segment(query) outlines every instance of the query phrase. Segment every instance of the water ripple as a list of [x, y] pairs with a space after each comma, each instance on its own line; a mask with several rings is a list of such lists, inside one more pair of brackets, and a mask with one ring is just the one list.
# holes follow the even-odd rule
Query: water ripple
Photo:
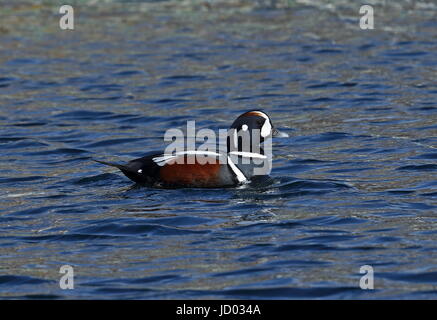
[[[317, 0], [305, 5], [288, 0], [288, 9], [280, 7], [283, 1], [257, 1], [229, 7], [216, 4], [198, 15], [198, 5], [175, 1], [156, 2], [147, 7], [147, 20], [135, 2], [111, 12], [112, 5], [99, 6], [91, 17], [81, 17], [80, 30], [65, 41], [64, 33], [36, 26], [26, 28], [17, 24], [15, 8], [2, 15], [0, 23], [15, 32], [2, 34], [0, 57], [0, 248], [1, 252], [0, 297], [6, 299], [311, 299], [431, 299], [436, 297], [435, 247], [437, 180], [436, 126], [435, 46], [436, 32], [434, 11], [417, 6], [413, 11], [409, 0], [393, 3], [388, 2], [378, 10], [379, 32], [354, 32], [357, 22], [349, 17], [355, 7], [351, 3], [334, 1], [328, 7]], [[270, 177], [257, 177], [249, 184], [237, 188], [187, 189], [160, 189], [135, 185], [114, 168], [102, 167], [91, 159], [121, 162], [164, 149], [170, 142], [162, 140], [166, 129], [185, 128], [187, 120], [196, 120], [196, 128], [227, 128], [238, 114], [251, 109], [262, 109], [270, 115], [274, 125], [291, 135], [287, 139], [273, 139], [273, 167]], [[75, 290], [59, 289], [59, 267], [67, 264], [76, 268]], [[41, 10], [21, 5], [19, 15], [49, 21], [53, 9], [42, 3]], [[360, 290], [360, 266], [374, 266], [375, 290]], [[406, 6], [409, 13], [400, 20], [397, 12]], [[102, 16], [112, 25], [99, 24]]]

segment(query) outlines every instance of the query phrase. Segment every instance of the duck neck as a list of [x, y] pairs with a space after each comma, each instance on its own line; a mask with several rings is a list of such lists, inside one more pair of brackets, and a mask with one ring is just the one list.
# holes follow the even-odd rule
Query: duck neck
[[232, 128], [228, 131], [227, 140], [227, 154], [237, 153], [241, 155], [245, 153], [250, 154], [264, 154], [263, 148], [261, 146], [263, 139], [258, 135], [250, 134], [250, 131], [241, 131], [243, 130], [238, 131]]

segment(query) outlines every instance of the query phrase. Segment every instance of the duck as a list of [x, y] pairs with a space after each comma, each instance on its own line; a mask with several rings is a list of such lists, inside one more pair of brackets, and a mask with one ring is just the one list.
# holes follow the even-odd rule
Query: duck
[[170, 153], [161, 153], [152, 152], [140, 158], [135, 159], [123, 164], [108, 162], [100, 160], [94, 160], [98, 163], [117, 168], [128, 178], [138, 184], [160, 187], [177, 188], [211, 188], [232, 187], [248, 183], [256, 176], [268, 176], [271, 169], [271, 138], [285, 138], [289, 135], [279, 130], [273, 125], [269, 116], [261, 110], [252, 110], [243, 113], [236, 118], [228, 130], [226, 138], [226, 150], [222, 152], [195, 150], [187, 150]]

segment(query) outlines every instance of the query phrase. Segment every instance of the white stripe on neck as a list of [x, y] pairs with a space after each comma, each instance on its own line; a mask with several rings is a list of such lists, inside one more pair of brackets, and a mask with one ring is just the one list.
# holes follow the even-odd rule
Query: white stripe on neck
[[247, 179], [242, 172], [233, 162], [230, 157], [229, 155], [227, 158], [228, 159], [228, 163], [232, 170], [236, 176], [238, 181], [241, 183], [247, 182]]

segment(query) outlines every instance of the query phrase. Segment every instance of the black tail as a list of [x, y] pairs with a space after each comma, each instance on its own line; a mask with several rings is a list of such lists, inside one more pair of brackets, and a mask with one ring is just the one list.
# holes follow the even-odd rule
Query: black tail
[[113, 163], [103, 161], [92, 159], [94, 161], [108, 166], [115, 167], [123, 171], [124, 170], [128, 170], [128, 167], [124, 165]]
[[149, 177], [147, 174], [143, 174], [142, 170], [138, 170], [141, 169], [141, 163], [139, 162], [134, 162], [132, 161], [125, 165], [107, 162], [93, 159], [93, 161], [109, 166], [118, 168], [124, 175], [133, 181], [137, 183], [143, 183], [141, 184], [148, 183], [149, 181]]

